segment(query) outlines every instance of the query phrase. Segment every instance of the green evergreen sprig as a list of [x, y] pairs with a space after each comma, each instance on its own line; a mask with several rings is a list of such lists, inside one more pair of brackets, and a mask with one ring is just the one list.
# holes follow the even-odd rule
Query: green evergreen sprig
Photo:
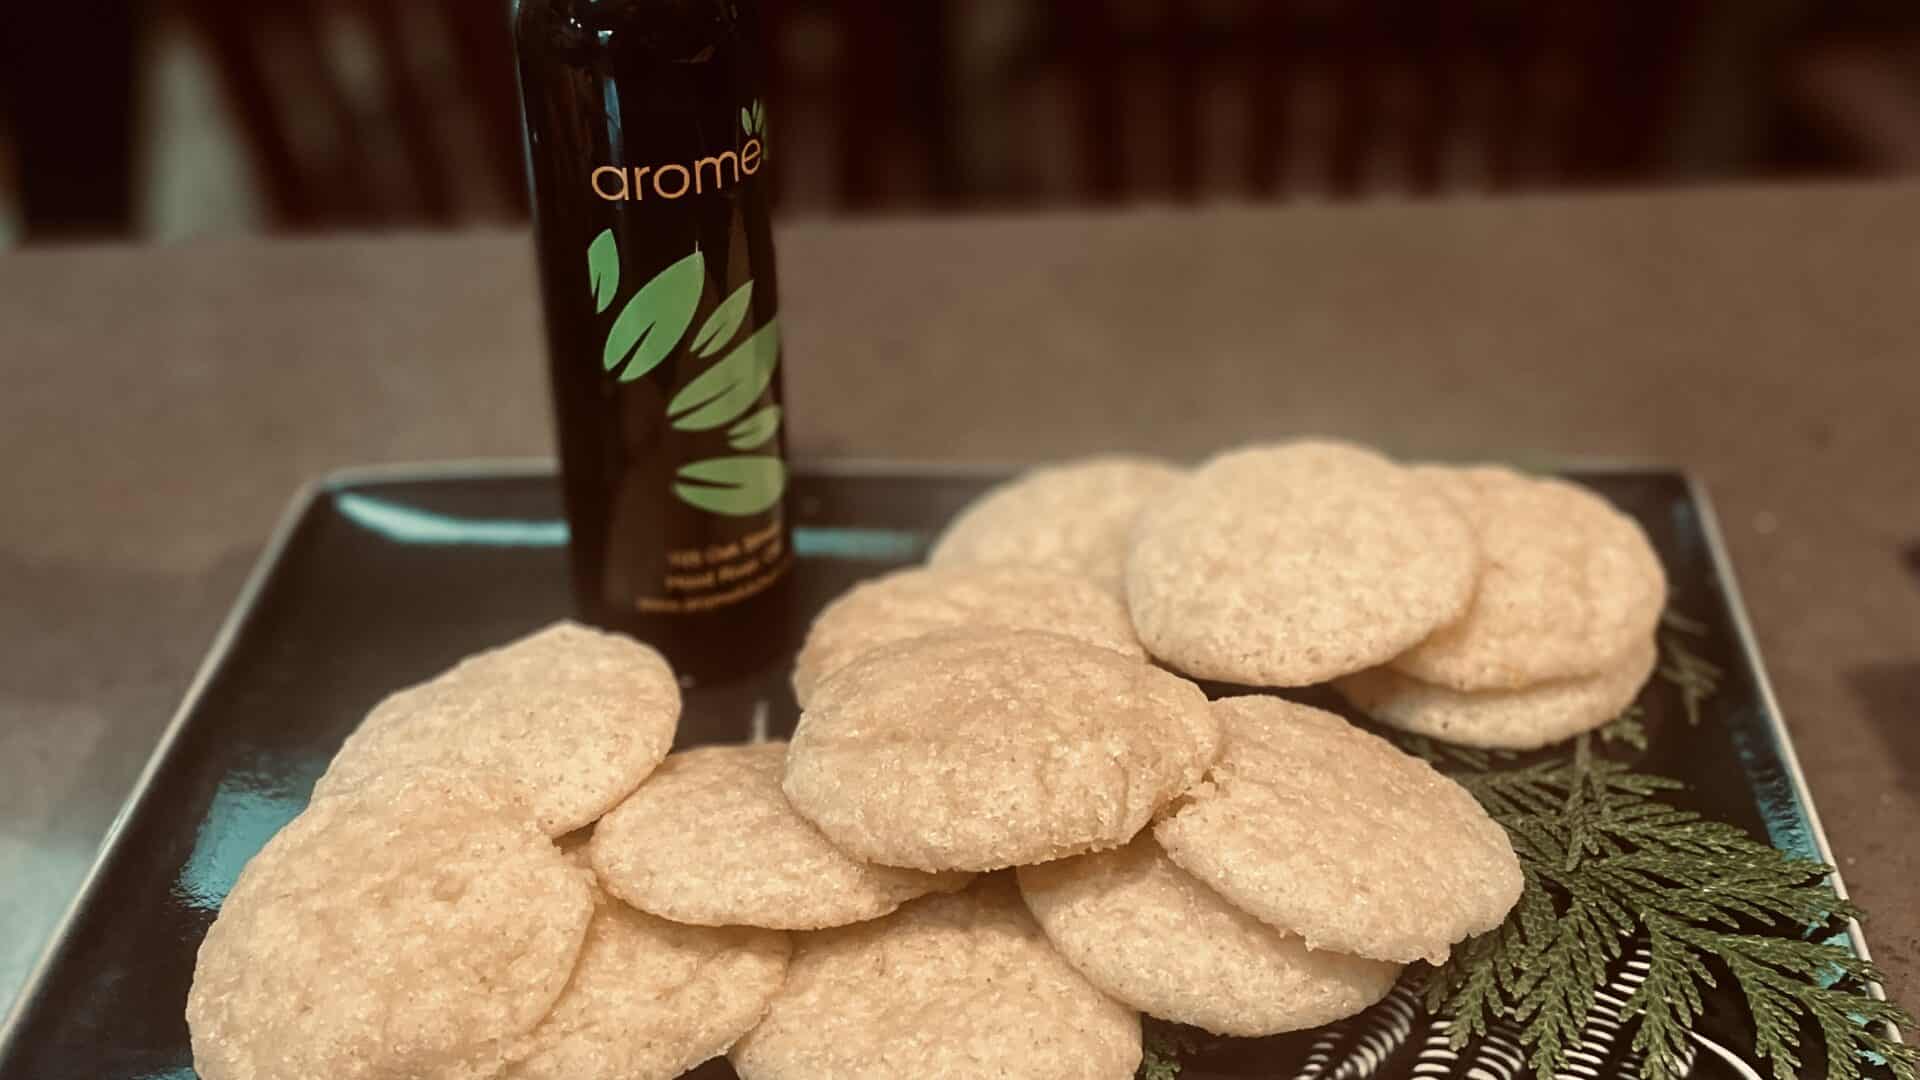
[[1452, 1041], [1460, 1047], [1504, 1016], [1517, 1024], [1533, 1070], [1544, 1080], [1564, 1067], [1614, 963], [1637, 936], [1650, 942], [1650, 970], [1624, 1012], [1641, 1020], [1632, 1047], [1643, 1055], [1642, 1075], [1652, 1080], [1683, 1076], [1693, 1055], [1687, 1031], [1701, 1012], [1703, 988], [1716, 985], [1717, 970], [1731, 975], [1754, 1017], [1757, 1053], [1781, 1080], [1798, 1075], [1801, 1034], [1809, 1026], [1819, 1030], [1826, 1043], [1825, 1076], [1857, 1080], [1866, 1061], [1883, 1062], [1899, 1080], [1915, 1080], [1920, 1053], [1891, 1039], [1888, 1028], [1912, 1024], [1906, 1012], [1865, 992], [1879, 973], [1830, 936], [1835, 927], [1860, 914], [1827, 886], [1831, 867], [1788, 856], [1734, 828], [1664, 802], [1657, 795], [1682, 786], [1593, 753], [1593, 737], [1581, 737], [1568, 757], [1496, 771], [1448, 770], [1509, 831], [1527, 883], [1521, 901], [1501, 928], [1463, 944], [1428, 983], [1428, 1006], [1453, 1017]]
[[[1689, 1032], [1704, 1010], [1705, 992], [1728, 977], [1751, 1013], [1755, 1053], [1778, 1080], [1793, 1080], [1802, 1070], [1802, 1038], [1812, 1030], [1820, 1034], [1828, 1080], [1859, 1080], [1870, 1063], [1898, 1080], [1920, 1080], [1920, 1048], [1898, 1041], [1897, 1031], [1915, 1026], [1912, 1015], [1874, 992], [1881, 973], [1854, 954], [1840, 931], [1861, 912], [1832, 891], [1828, 865], [1787, 855], [1734, 827], [1662, 801], [1681, 781], [1640, 772], [1606, 751], [1645, 752], [1650, 742], [1644, 711], [1636, 705], [1553, 758], [1528, 760], [1517, 753], [1461, 747], [1418, 736], [1395, 734], [1402, 748], [1425, 759], [1465, 787], [1506, 830], [1520, 861], [1525, 885], [1520, 901], [1499, 928], [1458, 945], [1424, 986], [1428, 1011], [1451, 1018], [1449, 1041], [1458, 1050], [1503, 1019], [1516, 1024], [1532, 1070], [1543, 1080], [1564, 1070], [1614, 966], [1637, 939], [1647, 942], [1648, 973], [1626, 1002], [1624, 1019], [1639, 1020], [1632, 1043], [1646, 1080], [1680, 1080], [1696, 1054]], [[1687, 722], [1695, 727], [1725, 678], [1722, 669], [1693, 652], [1686, 639], [1706, 636], [1706, 625], [1671, 612], [1663, 619], [1658, 675], [1676, 691]], [[1193, 1046], [1173, 1034], [1149, 1030], [1141, 1080], [1175, 1080]]]
[[1193, 1031], [1162, 1025], [1148, 1020], [1143, 1031], [1143, 1061], [1136, 1073], [1135, 1080], [1179, 1080], [1183, 1071], [1183, 1063], [1186, 1058], [1205, 1049], [1203, 1042]]
[[1659, 635], [1660, 659], [1656, 670], [1659, 677], [1678, 691], [1684, 711], [1690, 725], [1699, 726], [1702, 705], [1718, 693], [1725, 672], [1717, 665], [1699, 656], [1686, 644], [1684, 637], [1705, 637], [1708, 628], [1704, 624], [1669, 610], [1662, 618], [1662, 631]]

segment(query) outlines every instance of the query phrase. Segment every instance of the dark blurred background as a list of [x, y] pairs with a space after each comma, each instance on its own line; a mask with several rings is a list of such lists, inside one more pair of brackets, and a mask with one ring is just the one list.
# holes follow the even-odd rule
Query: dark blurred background
[[[1123, 201], [1349, 199], [1890, 173], [1920, 169], [1920, 10], [1915, 0], [807, 0], [766, 0], [774, 75], [770, 115], [781, 132], [780, 200], [787, 215], [1074, 205]], [[514, 90], [503, 4], [486, 0], [0, 0], [0, 243], [106, 238], [167, 240], [199, 233], [513, 221], [524, 215]]]

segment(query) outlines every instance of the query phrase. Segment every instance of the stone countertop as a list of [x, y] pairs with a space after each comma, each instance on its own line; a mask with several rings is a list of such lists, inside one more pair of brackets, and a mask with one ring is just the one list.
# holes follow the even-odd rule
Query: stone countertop
[[[1125, 447], [1191, 458], [1237, 440], [1313, 432], [1367, 439], [1408, 455], [1659, 461], [1696, 469], [1716, 496], [1759, 638], [1820, 811], [1896, 999], [1920, 1001], [1920, 620], [1920, 186], [1871, 185], [1440, 203], [802, 224], [780, 235], [793, 443], [798, 456], [1015, 461]], [[277, 516], [300, 483], [338, 466], [389, 461], [549, 454], [551, 440], [530, 245], [516, 232], [249, 241], [17, 253], [0, 259], [0, 634], [0, 1007], [11, 998], [181, 694]]]

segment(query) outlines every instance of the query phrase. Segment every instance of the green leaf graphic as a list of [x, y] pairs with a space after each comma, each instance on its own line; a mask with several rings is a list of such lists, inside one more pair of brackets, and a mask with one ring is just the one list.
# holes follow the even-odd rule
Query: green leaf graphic
[[619, 378], [626, 383], [643, 377], [665, 359], [686, 334], [705, 286], [704, 255], [697, 250], [661, 271], [630, 299], [608, 334], [603, 357], [605, 369], [612, 371], [627, 363]]
[[755, 403], [772, 380], [779, 354], [779, 327], [777, 318], [768, 322], [727, 356], [691, 382], [674, 397], [668, 407], [668, 416], [674, 428], [683, 431], [706, 431], [731, 423], [744, 415]]
[[679, 469], [680, 482], [675, 485], [676, 496], [690, 505], [713, 513], [731, 516], [752, 516], [766, 511], [775, 505], [785, 492], [787, 476], [785, 465], [777, 456], [739, 456], [692, 463]]
[[750, 135], [753, 133], [753, 119], [752, 114], [748, 108], [743, 106], [740, 115], [743, 132]]
[[701, 357], [710, 357], [730, 343], [749, 313], [753, 284], [750, 280], [727, 298], [712, 314], [695, 337], [691, 348]]
[[769, 405], [736, 424], [728, 432], [729, 443], [734, 450], [745, 451], [757, 449], [772, 440], [779, 430], [783, 413], [779, 405]]
[[590, 282], [596, 301], [596, 312], [603, 314], [611, 307], [616, 297], [620, 281], [620, 265], [617, 241], [611, 229], [602, 231], [591, 243], [588, 254]]

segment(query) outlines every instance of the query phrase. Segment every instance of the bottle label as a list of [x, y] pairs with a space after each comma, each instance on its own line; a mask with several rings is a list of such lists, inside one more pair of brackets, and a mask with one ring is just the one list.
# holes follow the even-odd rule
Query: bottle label
[[594, 194], [607, 202], [671, 201], [722, 190], [758, 173], [764, 158], [765, 111], [763, 102], [757, 102], [740, 110], [740, 125], [745, 138], [738, 150], [727, 149], [686, 163], [673, 162], [633, 167], [602, 165], [594, 170], [591, 179]]
[[[598, 166], [585, 178], [610, 221], [579, 255], [585, 262], [599, 356], [565, 361], [579, 366], [596, 365], [618, 406], [628, 454], [651, 460], [623, 472], [609, 520], [606, 585], [624, 594], [631, 609], [642, 614], [692, 614], [728, 607], [773, 586], [792, 564], [783, 504], [787, 483], [779, 387], [781, 340], [770, 258], [751, 258], [738, 190], [759, 172], [765, 161], [765, 109], [758, 101], [740, 108], [732, 146], [705, 151], [689, 160]], [[697, 222], [689, 248], [661, 255], [660, 230], [647, 226], [669, 207]], [[753, 210], [764, 230], [764, 205], [756, 194]], [[692, 205], [696, 196], [719, 196], [719, 201]]]

